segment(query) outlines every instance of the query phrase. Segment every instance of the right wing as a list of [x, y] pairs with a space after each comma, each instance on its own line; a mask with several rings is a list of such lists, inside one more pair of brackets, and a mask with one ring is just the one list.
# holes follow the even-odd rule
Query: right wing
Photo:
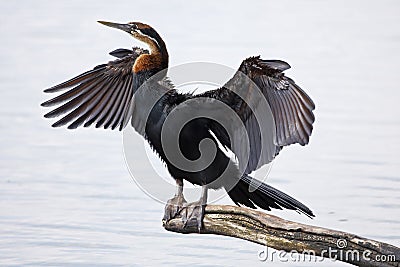
[[[314, 116], [313, 112], [315, 105], [309, 96], [291, 79], [282, 73], [291, 66], [282, 60], [264, 60], [259, 57], [250, 57], [242, 62], [241, 66], [232, 79], [221, 88], [203, 93], [199, 97], [213, 98], [224, 103], [232, 108], [242, 121], [249, 138], [248, 146], [244, 141], [243, 135], [235, 129], [236, 125], [232, 126], [233, 141], [217, 123], [211, 123], [210, 127], [222, 144], [232, 150], [238, 158], [240, 168], [246, 175], [272, 161], [272, 160], [284, 146], [296, 143], [303, 145], [307, 144], [313, 128]], [[268, 123], [259, 123], [271, 113], [274, 124]], [[273, 137], [262, 141], [262, 134]], [[260, 117], [256, 118], [256, 111]], [[269, 129], [274, 125], [276, 129]], [[268, 135], [272, 130], [276, 132]], [[249, 159], [245, 158], [248, 153]], [[249, 103], [254, 109], [250, 108]], [[228, 116], [227, 120], [232, 119]]]
[[148, 54], [148, 51], [140, 48], [133, 48], [133, 50], [123, 49], [118, 49], [109, 53], [119, 59], [98, 66], [93, 69], [75, 77], [65, 82], [45, 90], [46, 93], [52, 93], [70, 89], [64, 93], [41, 104], [41, 106], [48, 107], [56, 105], [62, 105], [44, 115], [47, 118], [52, 118], [67, 114], [51, 126], [58, 127], [69, 124], [68, 129], [74, 129], [82, 125], [88, 127], [96, 122], [95, 127], [97, 128], [101, 127], [114, 129], [118, 126], [120, 131], [126, 126], [132, 116], [133, 104], [133, 96], [137, 88], [134, 88], [134, 73], [132, 68], [137, 58], [142, 54]]

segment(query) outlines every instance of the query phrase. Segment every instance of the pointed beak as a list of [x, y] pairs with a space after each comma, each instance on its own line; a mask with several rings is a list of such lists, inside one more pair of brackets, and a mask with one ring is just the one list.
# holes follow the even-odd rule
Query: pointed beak
[[132, 25], [128, 24], [122, 24], [110, 22], [103, 21], [99, 21], [97, 22], [107, 26], [121, 30], [122, 30], [129, 33], [134, 30]]

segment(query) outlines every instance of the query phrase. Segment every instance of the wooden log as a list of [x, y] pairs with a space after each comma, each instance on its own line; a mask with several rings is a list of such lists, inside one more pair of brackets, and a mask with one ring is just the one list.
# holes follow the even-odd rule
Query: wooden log
[[[301, 253], [307, 255], [323, 257], [345, 262], [358, 266], [377, 266], [381, 267], [392, 266], [400, 266], [400, 248], [389, 244], [361, 237], [354, 234], [293, 222], [259, 211], [241, 207], [222, 205], [207, 205], [205, 211], [204, 224], [200, 234], [210, 234], [223, 235], [242, 239], [290, 253]], [[200, 233], [196, 227], [185, 227], [179, 214], [177, 217], [163, 223], [164, 228], [169, 231], [180, 233]]]

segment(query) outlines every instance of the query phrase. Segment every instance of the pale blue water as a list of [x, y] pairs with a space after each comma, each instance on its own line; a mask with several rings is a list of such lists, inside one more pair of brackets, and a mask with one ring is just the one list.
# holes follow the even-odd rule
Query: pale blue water
[[[216, 3], [209, 1], [195, 4], [178, 1], [167, 3], [124, 1], [3, 1], [0, 5], [0, 29], [1, 39], [0, 62], [0, 125], [1, 131], [0, 148], [0, 266], [141, 266], [146, 265], [185, 266], [190, 263], [196, 266], [218, 266], [257, 265], [284, 266], [279, 262], [258, 262], [257, 253], [262, 247], [248, 242], [220, 236], [179, 235], [164, 231], [161, 225], [163, 205], [154, 201], [136, 187], [124, 163], [121, 133], [101, 130], [83, 129], [72, 131], [50, 128], [50, 121], [41, 118], [46, 111], [38, 106], [46, 97], [41, 90], [110, 59], [107, 53], [118, 47], [129, 47], [136, 43], [127, 35], [97, 24], [99, 19], [121, 22], [136, 20], [151, 23], [166, 40], [171, 56], [171, 65], [195, 61], [215, 62], [236, 68], [245, 57], [259, 54], [266, 58], [285, 59], [293, 67], [286, 73], [296, 80], [312, 97], [317, 104], [315, 129], [308, 147], [295, 146], [284, 149], [275, 162], [269, 180], [271, 184], [289, 193], [310, 206], [317, 216], [313, 221], [292, 212], [273, 211], [276, 215], [293, 220], [350, 232], [400, 246], [400, 161], [398, 156], [400, 129], [399, 83], [400, 6], [397, 1], [297, 1], [238, 2]], [[325, 261], [322, 266], [339, 266], [343, 264]], [[307, 266], [311, 263], [293, 263], [289, 266]]]

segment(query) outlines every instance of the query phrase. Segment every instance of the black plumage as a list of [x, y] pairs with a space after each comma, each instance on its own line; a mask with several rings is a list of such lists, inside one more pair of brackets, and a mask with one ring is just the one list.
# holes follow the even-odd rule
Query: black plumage
[[[299, 211], [309, 216], [314, 216], [310, 209], [290, 196], [249, 176], [251, 172], [272, 161], [284, 146], [296, 143], [306, 145], [312, 132], [314, 119], [314, 103], [306, 93], [291, 79], [284, 75], [283, 71], [289, 69], [291, 65], [279, 60], [264, 60], [259, 57], [251, 57], [243, 61], [237, 72], [223, 87], [197, 95], [180, 93], [175, 90], [171, 82], [163, 75], [155, 82], [144, 88], [142, 85], [160, 71], [168, 68], [168, 53], [164, 42], [154, 29], [143, 23], [118, 24], [106, 22], [100, 22], [106, 25], [123, 30], [149, 45], [150, 51], [139, 48], [114, 50], [110, 54], [118, 59], [101, 65], [65, 82], [45, 90], [46, 93], [65, 92], [43, 103], [44, 107], [59, 106], [46, 114], [45, 118], [63, 117], [51, 126], [56, 127], [67, 125], [70, 130], [82, 126], [87, 127], [92, 126], [122, 130], [130, 121], [135, 130], [142, 134], [165, 163], [172, 176], [177, 180], [178, 188], [182, 188], [182, 179], [207, 188], [225, 188], [234, 202], [253, 208], [258, 207], [268, 210], [272, 208], [284, 208]], [[220, 122], [207, 118], [196, 118], [185, 125], [179, 134], [179, 147], [175, 148], [176, 158], [180, 152], [185, 158], [194, 161], [200, 157], [199, 144], [204, 139], [210, 139], [217, 148], [219, 143], [231, 150], [237, 156], [239, 167], [218, 148], [214, 159], [206, 168], [194, 171], [184, 170], [172, 164], [163, 146], [161, 131], [168, 116], [174, 112], [178, 114], [200, 114], [207, 103], [218, 101], [226, 104], [239, 116], [249, 137], [249, 142], [247, 147], [236, 125], [232, 124], [226, 130]], [[275, 123], [275, 129], [267, 129], [260, 121], [259, 114], [266, 114], [262, 107], [265, 101]], [[179, 127], [173, 120], [166, 138], [173, 138], [173, 127]], [[263, 133], [273, 130], [273, 139], [262, 140]], [[174, 198], [173, 204], [183, 206], [182, 201]], [[248, 160], [244, 159], [245, 149], [249, 156]], [[254, 184], [259, 185], [253, 190], [249, 190]], [[166, 214], [166, 220], [175, 214]], [[205, 205], [203, 194], [201, 206]], [[220, 118], [229, 122], [230, 118]], [[225, 177], [219, 180], [226, 170]], [[216, 108], [215, 113], [221, 112]], [[230, 138], [228, 132], [233, 133]]]

